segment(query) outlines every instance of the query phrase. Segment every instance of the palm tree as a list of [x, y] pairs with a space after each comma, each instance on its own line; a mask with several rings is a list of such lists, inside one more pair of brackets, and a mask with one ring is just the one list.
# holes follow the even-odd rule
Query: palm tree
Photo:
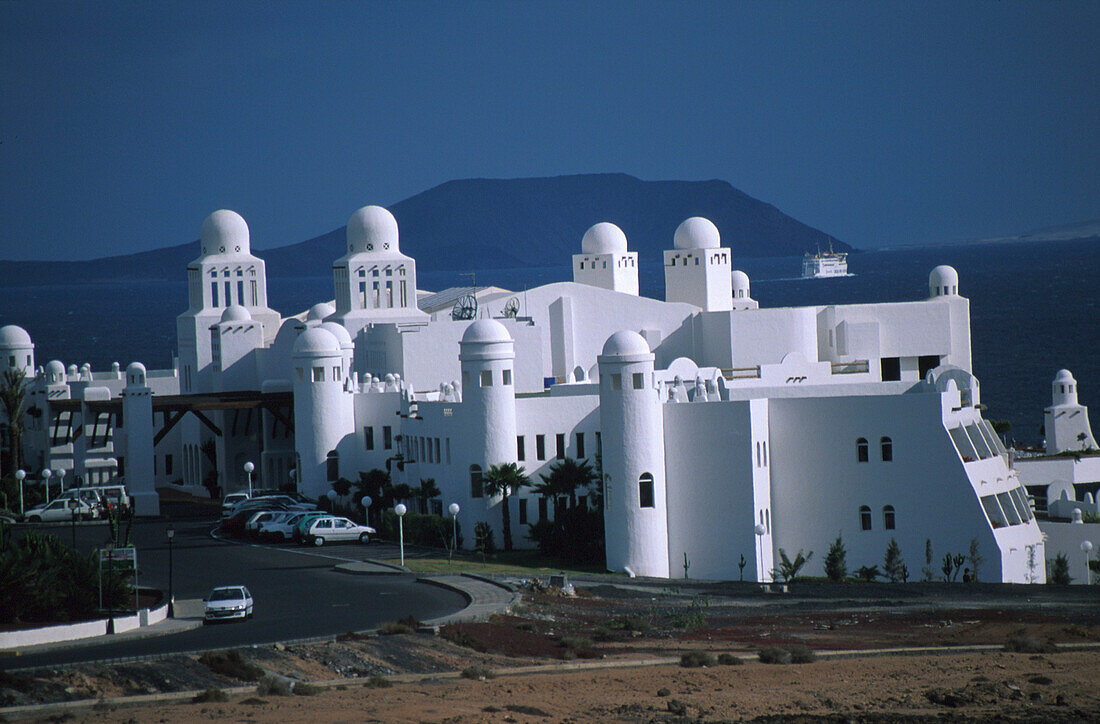
[[502, 496], [502, 532], [504, 551], [512, 551], [512, 546], [509, 501], [509, 496], [514, 493], [520, 488], [530, 485], [530, 481], [526, 474], [525, 468], [514, 463], [503, 463], [490, 466], [484, 473], [483, 478], [484, 494], [490, 497], [498, 495]]
[[542, 483], [536, 485], [535, 490], [542, 496], [556, 499], [560, 496], [569, 497], [571, 509], [576, 507], [578, 490], [587, 490], [597, 482], [597, 476], [590, 463], [585, 458], [579, 461], [571, 458], [566, 458], [551, 464], [549, 475], [541, 475]]
[[10, 472], [23, 467], [22, 440], [24, 425], [23, 419], [24, 413], [23, 406], [25, 402], [27, 389], [26, 376], [26, 371], [21, 368], [12, 367], [4, 371], [2, 380], [3, 384], [0, 388], [0, 402], [4, 409], [8, 422], [9, 440], [9, 458]]
[[420, 486], [415, 490], [420, 502], [420, 513], [429, 513], [428, 506], [430, 500], [441, 495], [441, 491], [436, 484], [434, 478], [420, 479]]

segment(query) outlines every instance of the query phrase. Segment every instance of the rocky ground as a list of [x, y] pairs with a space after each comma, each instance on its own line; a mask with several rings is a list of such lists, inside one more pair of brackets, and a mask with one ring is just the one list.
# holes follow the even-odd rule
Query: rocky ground
[[[1100, 721], [1100, 648], [1073, 648], [1100, 641], [1100, 609], [1091, 598], [1034, 601], [1023, 595], [980, 594], [962, 601], [935, 597], [741, 596], [722, 591], [682, 593], [674, 589], [633, 590], [597, 585], [568, 598], [554, 590], [530, 589], [515, 612], [485, 622], [450, 625], [435, 634], [411, 632], [407, 624], [395, 623], [376, 635], [346, 635], [325, 644], [265, 647], [120, 665], [91, 665], [32, 673], [0, 674], [0, 706], [72, 700], [101, 700], [93, 707], [39, 713], [42, 720], [170, 722], [192, 720], [450, 722], [619, 721], [943, 721]], [[919, 646], [968, 646], [992, 645], [991, 651], [834, 658], [841, 651]], [[205, 691], [196, 702], [123, 705], [107, 698], [177, 691]], [[761, 663], [761, 654], [782, 661], [784, 651], [805, 663]], [[234, 691], [259, 683], [259, 690]]]

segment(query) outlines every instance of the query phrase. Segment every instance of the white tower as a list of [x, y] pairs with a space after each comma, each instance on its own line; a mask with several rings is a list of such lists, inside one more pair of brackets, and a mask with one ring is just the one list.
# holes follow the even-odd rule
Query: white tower
[[748, 275], [744, 272], [740, 270], [733, 270], [731, 275], [732, 293], [732, 308], [736, 310], [749, 309], [758, 309], [760, 304], [751, 298], [750, 291], [750, 281]]
[[626, 570], [641, 576], [669, 577], [670, 568], [668, 554], [668, 530], [662, 405], [654, 381], [654, 356], [642, 336], [632, 331], [619, 331], [608, 338], [598, 359], [600, 374], [600, 416], [603, 442], [604, 508], [607, 567], [614, 571]]
[[400, 252], [398, 224], [392, 214], [383, 207], [367, 206], [356, 211], [348, 221], [346, 232], [348, 254], [334, 262], [336, 316], [332, 319], [343, 325], [353, 337], [369, 322], [427, 322], [429, 317], [417, 307], [416, 265], [414, 260]]
[[732, 256], [729, 248], [720, 247], [720, 233], [713, 223], [703, 217], [691, 217], [679, 225], [674, 236], [674, 249], [664, 251], [665, 273], [665, 297], [667, 302], [683, 302], [695, 305], [706, 311], [726, 311], [732, 309]]
[[461, 339], [459, 356], [462, 378], [462, 410], [469, 432], [469, 459], [484, 470], [494, 464], [515, 462], [517, 453], [514, 375], [514, 343], [506, 328], [497, 320], [481, 319], [469, 325]]
[[573, 255], [573, 270], [574, 282], [635, 295], [639, 293], [637, 252], [628, 251], [626, 236], [617, 225], [607, 222], [600, 222], [589, 228], [582, 238], [582, 253]]
[[134, 500], [134, 510], [137, 515], [146, 516], [160, 515], [159, 496], [155, 488], [152, 391], [147, 384], [145, 366], [136, 361], [128, 366], [125, 378], [125, 387], [121, 392], [123, 413], [122, 422], [125, 444], [125, 477], [127, 490]]
[[1066, 451], [1078, 451], [1097, 448], [1097, 444], [1089, 423], [1087, 407], [1078, 403], [1077, 382], [1069, 370], [1061, 369], [1052, 382], [1052, 405], [1044, 410], [1044, 428], [1046, 440], [1046, 449], [1048, 453], [1058, 453]]
[[34, 358], [34, 345], [29, 334], [21, 327], [14, 325], [6, 325], [0, 328], [0, 375], [9, 369], [21, 369], [25, 372], [28, 383], [35, 376]]
[[929, 296], [932, 298], [944, 296], [958, 296], [959, 277], [957, 272], [953, 267], [946, 265], [941, 265], [936, 267], [930, 272], [929, 279]]
[[308, 497], [316, 498], [326, 493], [330, 484], [340, 476], [340, 443], [345, 437], [354, 434], [354, 414], [352, 394], [345, 391], [344, 382], [343, 355], [339, 340], [328, 331], [319, 327], [313, 327], [301, 332], [293, 347], [295, 437], [299, 490]]

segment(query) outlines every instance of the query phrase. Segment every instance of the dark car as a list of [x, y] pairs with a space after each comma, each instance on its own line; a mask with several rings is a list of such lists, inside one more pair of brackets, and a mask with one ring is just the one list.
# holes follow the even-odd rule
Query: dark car
[[282, 503], [258, 501], [249, 501], [247, 503], [237, 506], [233, 514], [221, 521], [221, 530], [225, 533], [232, 536], [243, 536], [246, 522], [256, 513], [262, 511], [278, 511], [287, 510], [288, 506]]

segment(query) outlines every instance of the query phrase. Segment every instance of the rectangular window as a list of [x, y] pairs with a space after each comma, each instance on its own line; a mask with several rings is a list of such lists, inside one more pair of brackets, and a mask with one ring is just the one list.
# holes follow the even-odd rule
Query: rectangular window
[[399, 282], [400, 286], [400, 305], [403, 309], [408, 306], [407, 297], [407, 284], [405, 280], [402, 280]]
[[173, 454], [166, 454], [164, 457], [164, 471], [166, 476], [173, 474]]
[[224, 302], [225, 306], [231, 306], [231, 282], [225, 280], [224, 285]]
[[394, 300], [393, 293], [393, 285], [392, 281], [386, 280], [386, 304], [387, 308], [392, 308]]
[[536, 436], [536, 456], [537, 460], [545, 460], [545, 435], [540, 434]]
[[470, 476], [470, 498], [479, 498], [483, 497], [484, 488], [483, 479], [483, 473], [476, 465], [471, 467]]
[[881, 372], [881, 377], [882, 381], [897, 381], [901, 379], [900, 372], [900, 358], [894, 357], [887, 357], [880, 360]]
[[768, 465], [768, 461], [767, 442], [763, 441], [762, 445], [763, 451], [763, 464], [766, 468]]
[[237, 280], [237, 303], [242, 306], [245, 305], [244, 283], [243, 280]]
[[312, 382], [324, 382], [325, 378], [324, 369], [323, 367], [312, 367]]
[[211, 307], [219, 307], [219, 300], [218, 287], [217, 282], [211, 282]]
[[338, 366], [332, 368], [333, 370], [333, 381], [340, 381], [341, 377], [341, 368]]
[[639, 503], [641, 508], [655, 508], [654, 491], [654, 482], [652, 476], [648, 474], [643, 474], [639, 480]]
[[576, 455], [578, 459], [583, 459], [585, 456], [584, 432], [576, 432]]
[[382, 430], [383, 434], [383, 447], [386, 451], [392, 449], [392, 430], [391, 426], [383, 426]]
[[519, 435], [517, 438], [517, 461], [525, 461], [525, 439], [523, 435]]
[[556, 434], [556, 458], [560, 460], [565, 458], [566, 454], [565, 435], [560, 433]]
[[450, 439], [448, 436], [445, 440], [446, 463], [451, 465], [451, 450]]
[[492, 386], [492, 370], [483, 370], [480, 375], [480, 387], [488, 387]]
[[543, 521], [547, 520], [548, 514], [548, 510], [547, 499], [543, 497], [538, 499], [538, 507], [539, 521]]
[[622, 387], [622, 379], [621, 374], [611, 374], [611, 390], [620, 390]]
[[595, 432], [596, 446], [596, 455], [598, 458], [602, 458], [602, 443], [601, 432], [597, 431]]
[[518, 501], [519, 521], [520, 525], [528, 524], [528, 511], [527, 507], [528, 499], [524, 498], [520, 498]]
[[374, 443], [373, 426], [364, 426], [364, 439], [365, 449], [369, 451], [374, 450]]
[[502, 379], [503, 385], [508, 386], [512, 384], [512, 369], [505, 369], [502, 373]]
[[[379, 307], [380, 299], [380, 295], [379, 282], [375, 280], [372, 284], [372, 307], [377, 308]], [[377, 270], [375, 270], [375, 274], [377, 274]]]
[[258, 306], [257, 285], [256, 280], [250, 280], [251, 296], [251, 306]]
[[633, 373], [633, 388], [639, 390], [644, 388], [644, 373]]
[[940, 365], [940, 357], [937, 355], [923, 355], [918, 357], [918, 372], [919, 376], [923, 381], [930, 370], [934, 369]]

